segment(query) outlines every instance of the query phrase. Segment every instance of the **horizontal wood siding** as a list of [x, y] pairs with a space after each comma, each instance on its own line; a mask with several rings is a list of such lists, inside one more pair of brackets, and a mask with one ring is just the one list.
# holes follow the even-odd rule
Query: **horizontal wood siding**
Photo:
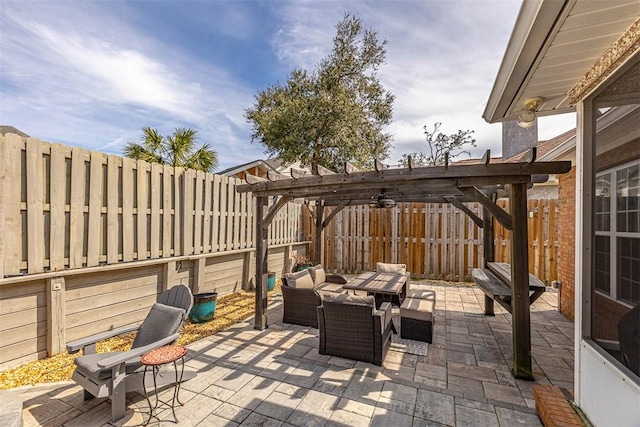
[[26, 356], [38, 355], [42, 356], [46, 355], [47, 318], [45, 284], [44, 279], [23, 284], [0, 287], [0, 342], [2, 346], [0, 350], [0, 362], [4, 360], [21, 359]]
[[66, 314], [67, 342], [106, 330], [139, 322], [144, 319], [149, 309], [155, 302], [162, 283], [162, 270], [160, 266], [153, 266], [148, 268], [130, 269], [101, 273], [80, 275], [68, 278], [66, 282]]

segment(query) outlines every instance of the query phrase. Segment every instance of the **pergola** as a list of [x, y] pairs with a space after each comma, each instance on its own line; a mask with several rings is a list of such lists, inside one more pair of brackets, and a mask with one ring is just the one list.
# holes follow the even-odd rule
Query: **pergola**
[[[511, 232], [511, 269], [513, 349], [513, 373], [516, 377], [532, 379], [528, 255], [527, 208], [527, 187], [533, 183], [546, 181], [549, 174], [567, 173], [571, 167], [571, 162], [535, 162], [536, 152], [534, 147], [516, 163], [490, 163], [489, 149], [477, 164], [448, 165], [448, 159], [443, 166], [429, 167], [413, 167], [411, 160], [406, 168], [388, 168], [377, 160], [373, 171], [361, 171], [347, 163], [344, 173], [337, 173], [319, 166], [313, 175], [292, 171], [292, 176], [288, 177], [277, 173], [269, 173], [266, 179], [246, 175], [247, 184], [236, 186], [238, 192], [251, 192], [256, 201], [256, 305], [255, 328], [261, 330], [267, 327], [267, 229], [279, 209], [293, 199], [303, 199], [315, 204], [313, 215], [315, 226], [314, 246], [317, 258], [322, 254], [322, 231], [339, 211], [348, 206], [377, 203], [384, 207], [385, 201], [428, 203], [450, 203], [459, 208], [484, 230], [483, 234], [485, 263], [493, 260], [493, 217]], [[506, 212], [496, 204], [492, 196], [502, 189], [507, 190], [510, 201], [510, 212]], [[479, 202], [483, 207], [483, 218], [479, 217], [463, 204], [472, 201]], [[278, 197], [277, 202], [268, 209], [268, 199]], [[325, 206], [334, 208], [325, 218]]]

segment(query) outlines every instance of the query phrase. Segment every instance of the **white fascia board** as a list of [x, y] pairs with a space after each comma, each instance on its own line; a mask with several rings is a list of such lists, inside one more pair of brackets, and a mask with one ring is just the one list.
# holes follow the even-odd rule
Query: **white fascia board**
[[524, 0], [520, 10], [493, 87], [484, 112], [483, 117], [489, 124], [504, 120], [509, 112], [509, 108], [516, 98], [526, 80], [548, 37], [562, 11], [568, 1], [550, 0]]

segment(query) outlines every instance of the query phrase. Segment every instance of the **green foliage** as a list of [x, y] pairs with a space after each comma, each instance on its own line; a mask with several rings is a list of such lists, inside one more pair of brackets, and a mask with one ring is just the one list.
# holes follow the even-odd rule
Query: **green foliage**
[[258, 141], [264, 145], [269, 156], [278, 157], [286, 164], [298, 161], [307, 166], [321, 165], [335, 171], [342, 170], [345, 160], [361, 168], [371, 168], [374, 158], [383, 159], [388, 157], [391, 138], [390, 134], [383, 132], [383, 127], [391, 121], [394, 96], [383, 88], [378, 79], [377, 72], [386, 57], [386, 40], [380, 43], [374, 31], [362, 28], [361, 20], [347, 13], [337, 25], [331, 54], [319, 62], [315, 73], [295, 68], [284, 85], [277, 83], [257, 93], [254, 106], [245, 110], [245, 117], [252, 126], [252, 141]]
[[418, 167], [443, 165], [445, 162], [445, 155], [449, 152], [449, 161], [462, 154], [466, 154], [470, 155], [469, 149], [477, 146], [474, 139], [471, 135], [475, 132], [471, 130], [458, 130], [456, 134], [446, 135], [440, 132], [441, 122], [436, 122], [433, 127], [433, 132], [429, 131], [426, 125], [423, 127], [426, 142], [429, 150], [426, 154], [421, 152], [419, 153], [403, 154], [399, 162], [399, 166], [407, 167], [408, 161], [408, 157], [411, 156], [414, 165]]
[[191, 128], [176, 128], [172, 136], [166, 137], [159, 134], [157, 130], [149, 127], [142, 127], [142, 144], [131, 142], [126, 144], [123, 150], [124, 155], [133, 159], [146, 161], [199, 170], [212, 173], [218, 166], [217, 152], [211, 149], [208, 143], [195, 150], [197, 131]]

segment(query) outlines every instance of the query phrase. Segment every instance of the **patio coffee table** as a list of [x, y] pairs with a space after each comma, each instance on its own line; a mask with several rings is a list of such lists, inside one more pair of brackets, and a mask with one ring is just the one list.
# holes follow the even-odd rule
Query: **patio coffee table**
[[378, 308], [382, 302], [390, 302], [400, 306], [407, 295], [407, 282], [410, 274], [381, 273], [375, 272], [366, 272], [351, 280], [346, 284], [342, 285], [343, 289], [350, 290], [356, 290], [365, 291], [370, 294], [374, 294], [376, 301], [376, 308]]

